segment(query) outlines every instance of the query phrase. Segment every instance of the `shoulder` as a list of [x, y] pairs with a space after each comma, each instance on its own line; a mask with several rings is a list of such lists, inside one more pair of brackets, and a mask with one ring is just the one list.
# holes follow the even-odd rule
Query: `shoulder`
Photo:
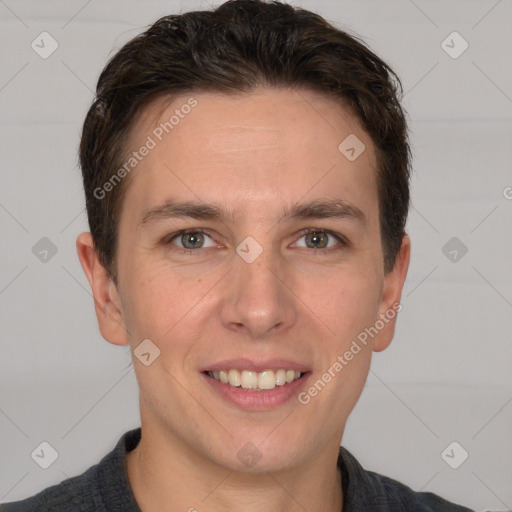
[[369, 479], [373, 481], [374, 486], [380, 489], [382, 497], [391, 505], [396, 507], [388, 509], [393, 511], [421, 512], [473, 512], [472, 510], [463, 506], [450, 502], [431, 492], [415, 492], [409, 487], [397, 481], [382, 475], [368, 471], [367, 474]]
[[141, 431], [140, 427], [127, 432], [121, 437], [112, 451], [104, 456], [101, 461], [87, 469], [84, 473], [67, 479], [55, 485], [49, 487], [30, 497], [20, 501], [0, 504], [0, 512], [97, 512], [104, 511], [113, 512], [120, 511], [124, 512], [139, 511], [128, 483], [125, 467], [125, 457], [127, 452], [135, 447], [141, 438]]
[[97, 501], [101, 498], [95, 494], [95, 489], [92, 479], [94, 470], [97, 466], [93, 466], [84, 473], [80, 475], [67, 479], [55, 485], [49, 487], [26, 499], [19, 501], [7, 503], [0, 505], [0, 512], [52, 512], [56, 511], [83, 512], [87, 512], [97, 510], [101, 510], [101, 506]]
[[346, 501], [346, 511], [355, 512], [366, 510], [385, 512], [475, 512], [468, 508], [450, 502], [431, 492], [415, 492], [409, 487], [397, 481], [383, 475], [370, 471], [365, 470], [352, 454], [345, 448], [341, 446], [338, 462], [345, 480], [343, 484]]

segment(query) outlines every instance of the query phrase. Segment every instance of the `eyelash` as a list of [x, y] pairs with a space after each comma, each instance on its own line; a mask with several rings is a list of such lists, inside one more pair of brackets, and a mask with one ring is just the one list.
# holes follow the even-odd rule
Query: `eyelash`
[[[342, 235], [333, 231], [321, 228], [306, 228], [299, 232], [297, 241], [306, 235], [313, 232], [319, 232], [331, 236], [337, 240], [339, 245], [332, 247], [316, 249], [310, 249], [315, 253], [323, 252], [323, 253], [341, 250], [350, 246], [350, 243], [348, 239]], [[167, 236], [163, 241], [165, 245], [172, 245], [173, 240], [184, 234], [189, 234], [198, 233], [206, 235], [213, 238], [208, 232], [202, 229], [196, 229], [192, 228], [179, 231]], [[204, 248], [194, 249], [188, 249], [176, 247], [171, 250], [184, 255], [196, 255]]]

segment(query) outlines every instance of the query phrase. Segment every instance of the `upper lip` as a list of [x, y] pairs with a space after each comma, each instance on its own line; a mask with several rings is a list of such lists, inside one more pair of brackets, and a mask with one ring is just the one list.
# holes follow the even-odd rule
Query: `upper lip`
[[213, 363], [206, 366], [200, 370], [201, 372], [212, 371], [217, 371], [235, 369], [239, 371], [246, 370], [260, 372], [267, 370], [279, 370], [277, 369], [294, 370], [304, 372], [310, 371], [310, 368], [305, 364], [287, 359], [259, 359], [238, 358], [234, 359], [228, 359]]

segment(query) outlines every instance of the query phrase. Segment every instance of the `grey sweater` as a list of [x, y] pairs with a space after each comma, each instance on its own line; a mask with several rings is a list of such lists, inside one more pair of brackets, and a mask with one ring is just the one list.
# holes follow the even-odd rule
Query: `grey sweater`
[[[67, 479], [56, 485], [46, 488], [33, 496], [24, 500], [0, 505], [0, 512], [141, 512], [131, 490], [126, 472], [125, 461], [126, 453], [134, 449], [141, 438], [141, 427], [124, 433], [113, 450], [102, 458], [100, 462], [80, 475]], [[338, 466], [341, 470], [344, 500], [343, 512], [474, 512], [467, 508], [453, 504], [431, 493], [417, 493], [401, 483], [373, 472], [366, 471], [349, 451], [341, 446], [338, 457]]]

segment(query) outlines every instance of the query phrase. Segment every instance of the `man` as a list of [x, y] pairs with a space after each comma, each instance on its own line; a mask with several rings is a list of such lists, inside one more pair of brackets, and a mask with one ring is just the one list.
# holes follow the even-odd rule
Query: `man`
[[130, 345], [140, 393], [141, 428], [126, 433], [112, 452], [83, 474], [65, 481], [21, 502], [5, 505], [1, 510], [160, 511], [468, 511], [430, 493], [417, 493], [401, 483], [363, 469], [351, 453], [340, 447], [346, 422], [361, 393], [370, 367], [372, 351], [383, 351], [392, 340], [410, 253], [410, 241], [404, 230], [408, 211], [410, 158], [405, 117], [398, 98], [400, 83], [390, 68], [360, 42], [311, 12], [276, 2], [232, 0], [214, 10], [164, 17], [121, 49], [106, 66], [99, 79], [96, 98], [87, 115], [81, 139], [80, 156], [91, 233], [82, 233], [77, 240], [78, 256], [92, 288], [101, 335], [113, 345]]

